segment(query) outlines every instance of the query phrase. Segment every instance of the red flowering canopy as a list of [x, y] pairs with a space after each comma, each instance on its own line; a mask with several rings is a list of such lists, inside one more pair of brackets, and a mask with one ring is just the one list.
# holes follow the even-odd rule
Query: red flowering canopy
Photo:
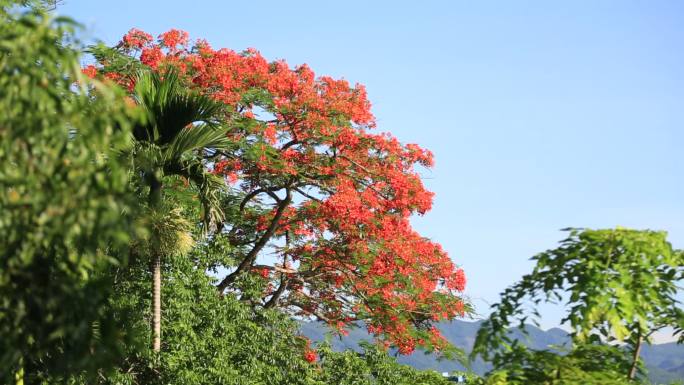
[[[284, 61], [268, 62], [253, 48], [240, 53], [227, 49], [212, 49], [207, 42], [199, 40], [190, 46], [187, 33], [174, 30], [161, 34], [156, 41], [148, 34], [133, 28], [115, 48], [133, 61], [159, 72], [173, 68], [187, 80], [188, 86], [225, 103], [228, 108], [229, 137], [242, 146], [233, 153], [211, 153], [207, 166], [226, 178], [227, 184], [239, 197], [239, 220], [219, 227], [243, 251], [218, 284], [220, 292], [236, 290], [240, 276], [256, 273], [269, 283], [262, 299], [263, 307], [277, 306], [298, 315], [313, 316], [325, 321], [342, 332], [351, 322], [364, 320], [369, 331], [404, 354], [412, 352], [416, 345], [434, 349], [442, 349], [446, 343], [432, 323], [464, 315], [466, 305], [461, 297], [465, 284], [464, 272], [455, 266], [441, 246], [423, 237], [411, 228], [409, 218], [413, 213], [423, 214], [431, 208], [433, 194], [425, 189], [415, 166], [432, 166], [432, 154], [414, 144], [404, 145], [388, 133], [372, 133], [375, 123], [364, 87], [328, 77], [317, 77], [306, 64], [292, 68]], [[94, 76], [99, 72], [131, 89], [135, 78], [104, 61], [98, 66], [85, 68]], [[256, 264], [265, 253], [275, 256], [275, 264]]]

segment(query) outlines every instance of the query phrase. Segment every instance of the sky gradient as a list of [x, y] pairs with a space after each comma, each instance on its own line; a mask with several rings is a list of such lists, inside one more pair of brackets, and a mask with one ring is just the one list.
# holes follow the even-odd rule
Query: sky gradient
[[[366, 85], [380, 131], [389, 131], [404, 142], [417, 143], [435, 152], [436, 166], [423, 174], [427, 185], [436, 195], [433, 211], [413, 221], [421, 233], [441, 243], [455, 262], [465, 269], [468, 279], [467, 291], [480, 314], [488, 314], [487, 303], [496, 302], [501, 291], [533, 268], [529, 258], [536, 253], [555, 246], [565, 235], [558, 230], [565, 227], [605, 228], [618, 226], [667, 230], [674, 247], [684, 248], [684, 151], [684, 1], [579, 1], [563, 2], [523, 1], [429, 1], [423, 2], [369, 1], [322, 2], [318, 1], [121, 1], [112, 2], [63, 0], [57, 10], [85, 24], [88, 36], [113, 45], [133, 26], [155, 35], [172, 28], [187, 30], [192, 38], [206, 38], [214, 48], [225, 47], [237, 50], [254, 47], [268, 59], [284, 59], [292, 65], [306, 63], [318, 74], [340, 77]], [[556, 326], [560, 310], [548, 307], [541, 325]]]

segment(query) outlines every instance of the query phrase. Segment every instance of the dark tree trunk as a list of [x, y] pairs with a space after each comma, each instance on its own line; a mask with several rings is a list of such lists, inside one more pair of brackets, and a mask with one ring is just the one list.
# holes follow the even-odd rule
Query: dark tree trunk
[[643, 341], [643, 336], [642, 338], [641, 332], [639, 332], [636, 344], [633, 355], [633, 360], [629, 371], [628, 378], [628, 379], [633, 380], [636, 376], [638, 362]]

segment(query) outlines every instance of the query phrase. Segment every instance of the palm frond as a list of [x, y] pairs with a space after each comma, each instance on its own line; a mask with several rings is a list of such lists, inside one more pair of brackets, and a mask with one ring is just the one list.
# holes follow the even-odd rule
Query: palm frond
[[224, 105], [210, 98], [189, 90], [176, 71], [170, 70], [161, 74], [151, 71], [141, 71], [137, 78], [134, 96], [137, 102], [146, 113], [148, 119], [138, 125], [133, 132], [136, 144], [129, 150], [134, 168], [144, 174], [162, 171], [162, 174], [183, 176], [196, 185], [200, 202], [202, 206], [205, 229], [223, 220], [220, 197], [226, 185], [224, 180], [220, 177], [208, 172], [201, 155], [202, 149], [225, 150], [238, 145], [227, 138], [225, 127], [221, 126], [221, 122], [224, 117]]
[[207, 149], [207, 148], [219, 150], [228, 149], [234, 146], [234, 142], [226, 136], [225, 130], [215, 126], [206, 124], [201, 124], [195, 126], [187, 127], [178, 132], [177, 134], [165, 148], [165, 159], [171, 160], [174, 159], [180, 159], [182, 155], [195, 150]]
[[145, 213], [144, 222], [150, 231], [135, 241], [132, 246], [136, 254], [141, 255], [150, 256], [155, 253], [161, 253], [164, 255], [185, 255], [191, 250], [196, 241], [192, 238], [193, 223], [187, 219], [181, 208], [175, 208], [161, 207], [163, 208], [150, 209]]
[[138, 140], [152, 141], [160, 145], [169, 143], [183, 130], [187, 127], [197, 123], [202, 123], [208, 126], [218, 127], [220, 118], [224, 109], [224, 105], [208, 97], [187, 89], [175, 70], [170, 70], [162, 74], [150, 71], [143, 71], [139, 73], [136, 84], [134, 96], [142, 108], [147, 112], [149, 119], [148, 124], [141, 125], [134, 130], [134, 134]]
[[203, 163], [195, 158], [190, 160], [180, 160], [177, 162], [166, 162], [165, 173], [184, 177], [192, 181], [199, 191], [198, 197], [202, 207], [205, 230], [222, 221], [224, 217], [221, 205], [221, 193], [226, 188], [226, 184], [223, 178], [208, 171]]

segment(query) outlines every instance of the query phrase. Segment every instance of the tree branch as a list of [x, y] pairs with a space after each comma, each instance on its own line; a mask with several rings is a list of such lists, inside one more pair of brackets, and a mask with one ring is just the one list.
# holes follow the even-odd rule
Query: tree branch
[[294, 190], [305, 197], [318, 202], [323, 202], [321, 199], [314, 197], [300, 189], [300, 188], [295, 187]]
[[277, 290], [273, 293], [272, 297], [268, 300], [264, 306], [264, 308], [271, 308], [275, 306], [280, 298], [287, 288], [289, 284], [289, 280], [284, 276], [281, 278], [281, 282]]
[[[270, 188], [260, 188], [251, 192], [244, 197], [239, 206], [240, 211], [243, 211], [247, 203], [252, 199], [258, 195], [262, 193], [266, 193], [270, 195], [271, 196], [276, 195], [272, 192], [277, 191], [282, 189], [282, 187], [272, 187]], [[275, 200], [279, 202], [280, 199]]]
[[278, 204], [276, 212], [268, 228], [245, 257], [236, 269], [236, 270], [224, 278], [217, 287], [218, 291], [221, 293], [231, 284], [235, 281], [240, 274], [253, 264], [258, 254], [268, 242], [275, 232], [279, 222], [287, 207], [291, 201], [291, 193], [289, 187], [286, 190], [286, 197]]

